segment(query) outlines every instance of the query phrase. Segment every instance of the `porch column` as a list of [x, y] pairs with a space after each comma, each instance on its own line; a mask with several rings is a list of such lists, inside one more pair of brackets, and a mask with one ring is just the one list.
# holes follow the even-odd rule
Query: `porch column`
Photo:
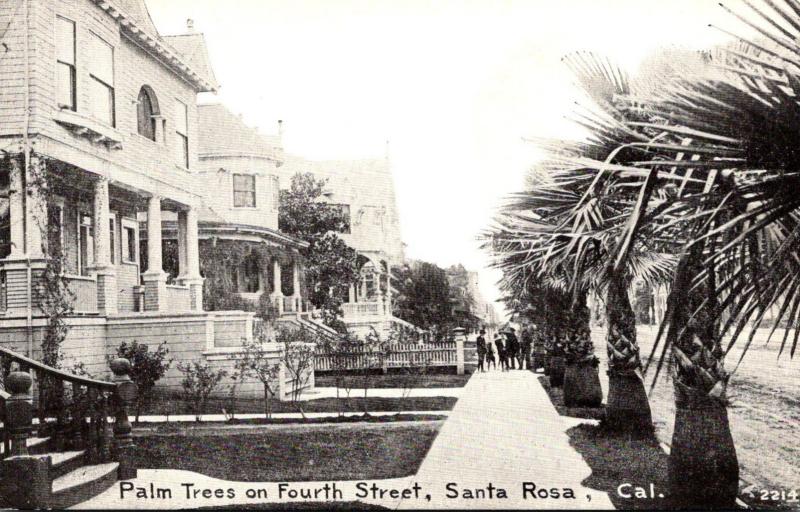
[[107, 178], [101, 178], [94, 182], [94, 191], [93, 206], [95, 231], [94, 242], [94, 250], [95, 264], [93, 268], [97, 281], [97, 310], [102, 314], [116, 313], [118, 309], [116, 271], [111, 262], [109, 215], [109, 184]]
[[178, 238], [180, 258], [180, 270], [179, 283], [190, 288], [191, 310], [202, 311], [203, 279], [200, 274], [199, 253], [198, 218], [196, 209], [191, 207], [187, 210], [178, 213]]
[[356, 301], [356, 297], [355, 288], [354, 284], [351, 283], [349, 286], [348, 293], [348, 302], [351, 303], [355, 303]]
[[163, 269], [162, 261], [161, 200], [159, 196], [153, 195], [148, 199], [147, 230], [148, 267], [147, 272], [142, 275], [145, 289], [145, 311], [163, 311], [167, 310], [166, 295], [166, 286], [167, 276]]
[[296, 312], [301, 312], [301, 300], [302, 300], [300, 288], [300, 269], [296, 257], [293, 261], [293, 297], [295, 304]]
[[9, 212], [11, 249], [8, 257], [3, 261], [2, 268], [5, 272], [7, 290], [16, 289], [22, 293], [8, 293], [6, 301], [6, 312], [15, 315], [26, 315], [29, 304], [33, 309], [34, 314], [41, 314], [38, 301], [27, 293], [28, 289], [35, 290], [46, 268], [46, 262], [42, 248], [43, 234], [48, 220], [45, 199], [40, 192], [40, 184], [44, 179], [45, 166], [36, 156], [31, 157], [31, 172], [26, 174], [22, 154], [9, 159]]
[[281, 314], [283, 313], [283, 295], [281, 287], [281, 267], [279, 262], [276, 258], [273, 262], [273, 299], [277, 304], [278, 313]]
[[386, 286], [387, 286], [386, 303], [385, 308], [386, 306], [386, 312], [387, 316], [391, 316], [392, 312], [392, 299], [391, 276], [391, 265], [387, 263]]
[[38, 157], [32, 154], [28, 171], [25, 180], [25, 227], [25, 255], [32, 259], [39, 259], [44, 258], [43, 245], [47, 228], [48, 219], [46, 199], [42, 193], [42, 188], [45, 184], [46, 176], [46, 163]]
[[10, 158], [10, 165], [9, 207], [10, 221], [10, 235], [11, 249], [9, 258], [22, 258], [25, 254], [25, 204], [24, 199], [25, 195], [22, 165], [19, 158]]

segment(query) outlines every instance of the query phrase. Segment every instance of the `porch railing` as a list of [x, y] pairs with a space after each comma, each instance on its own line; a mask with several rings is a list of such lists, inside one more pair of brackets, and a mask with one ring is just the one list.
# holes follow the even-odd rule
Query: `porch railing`
[[6, 311], [7, 307], [7, 293], [6, 274], [4, 270], [0, 270], [0, 312]]
[[[48, 451], [57, 453], [72, 450], [85, 450], [85, 460], [94, 463], [117, 461], [119, 479], [136, 478], [137, 472], [132, 451], [134, 449], [127, 409], [137, 397], [137, 386], [130, 378], [131, 363], [125, 359], [116, 359], [109, 364], [113, 373], [112, 383], [71, 374], [43, 364], [0, 346], [0, 373], [4, 390], [0, 388], [0, 450], [0, 459], [15, 459], [3, 460], [10, 479], [17, 473], [14, 465], [19, 463], [18, 470], [23, 473], [31, 467], [25, 460], [29, 455], [28, 442], [30, 438], [46, 439]], [[45, 485], [48, 490], [56, 474], [41, 475], [49, 482], [29, 481], [30, 485]], [[109, 431], [108, 416], [114, 416], [113, 437]], [[46, 502], [37, 505], [49, 506]], [[33, 421], [38, 417], [38, 424]]]
[[349, 317], [374, 316], [378, 316], [383, 314], [382, 309], [382, 304], [377, 302], [358, 302], [356, 303], [346, 303], [342, 304], [344, 316]]
[[64, 279], [69, 290], [73, 296], [73, 310], [77, 313], [97, 313], [97, 282], [93, 277], [75, 276], [65, 276]]
[[315, 357], [315, 371], [328, 371], [340, 369], [355, 370], [370, 368], [385, 368], [435, 366], [459, 366], [459, 344], [455, 342], [438, 342], [423, 344], [411, 343], [393, 344], [386, 347], [384, 351], [378, 353], [371, 351], [361, 351], [357, 350], [333, 353], [316, 352]]

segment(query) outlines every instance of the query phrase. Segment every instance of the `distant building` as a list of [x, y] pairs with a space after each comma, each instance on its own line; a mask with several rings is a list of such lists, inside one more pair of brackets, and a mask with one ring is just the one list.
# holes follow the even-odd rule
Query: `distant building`
[[493, 304], [486, 302], [480, 291], [479, 284], [479, 276], [477, 272], [468, 270], [459, 264], [447, 268], [447, 274], [450, 285], [455, 292], [453, 308], [457, 316], [461, 318], [462, 326], [470, 333], [475, 332], [482, 328], [486, 329], [488, 335], [492, 337], [499, 327], [499, 316]]

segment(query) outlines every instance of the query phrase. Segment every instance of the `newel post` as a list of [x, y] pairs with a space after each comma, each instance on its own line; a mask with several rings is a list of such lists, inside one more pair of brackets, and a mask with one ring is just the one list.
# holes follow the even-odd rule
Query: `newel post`
[[132, 428], [128, 416], [128, 407], [136, 400], [138, 392], [136, 384], [130, 378], [131, 363], [127, 359], [117, 358], [109, 364], [114, 375], [113, 379], [116, 389], [114, 393], [115, 413], [115, 421], [113, 429], [114, 437], [114, 453], [119, 465], [118, 473], [120, 480], [129, 480], [137, 477], [137, 470], [133, 460], [133, 454], [134, 446], [131, 435]]
[[32, 429], [32, 423], [34, 410], [32, 396], [30, 392], [32, 384], [32, 378], [28, 373], [20, 371], [10, 372], [6, 380], [6, 388], [12, 394], [6, 401], [6, 420], [11, 439], [11, 456], [28, 456], [27, 439]]

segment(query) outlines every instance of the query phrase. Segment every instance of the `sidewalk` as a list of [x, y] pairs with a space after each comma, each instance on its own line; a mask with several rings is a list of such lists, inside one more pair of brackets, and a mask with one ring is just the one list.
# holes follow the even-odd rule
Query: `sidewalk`
[[[530, 509], [614, 509], [608, 494], [583, 487], [582, 482], [591, 475], [591, 470], [582, 458], [570, 445], [566, 431], [577, 423], [590, 421], [560, 417], [534, 374], [527, 371], [476, 373], [467, 384], [461, 397], [439, 433], [414, 480], [431, 496], [430, 501], [407, 500], [400, 503], [400, 508], [440, 508], [463, 509], [507, 508]], [[466, 490], [483, 489], [484, 495], [489, 496], [487, 487], [491, 482], [493, 498], [473, 499], [463, 497]], [[523, 497], [523, 481], [535, 484], [534, 496]], [[555, 492], [548, 492], [549, 497], [538, 497], [541, 489], [556, 489], [561, 497], [555, 498]], [[566, 488], [572, 489], [575, 498], [564, 498]], [[504, 488], [508, 498], [498, 498], [499, 488]], [[450, 495], [459, 494], [454, 498], [448, 497], [448, 483], [452, 483]]]
[[[527, 371], [476, 373], [462, 390], [461, 397], [449, 415], [415, 476], [384, 480], [324, 482], [264, 483], [229, 482], [186, 471], [142, 469], [133, 485], [146, 496], [137, 497], [135, 491], [123, 492], [120, 484], [74, 508], [189, 508], [203, 506], [226, 506], [265, 503], [289, 503], [303, 500], [282, 492], [286, 486], [292, 489], [320, 489], [329, 484], [342, 491], [338, 501], [358, 501], [395, 509], [614, 509], [606, 493], [586, 488], [582, 484], [592, 472], [582, 458], [570, 445], [566, 430], [578, 424], [593, 421], [562, 417], [558, 414], [535, 375]], [[236, 498], [187, 496], [186, 484], [195, 489], [231, 489]], [[152, 499], [153, 488], [171, 489], [171, 499]], [[526, 481], [535, 486], [532, 495], [523, 496], [523, 485]], [[471, 499], [464, 496], [466, 489], [485, 496]], [[322, 494], [318, 499], [304, 500], [318, 503], [327, 501]], [[404, 490], [411, 498], [403, 500], [398, 497]], [[250, 496], [254, 491], [264, 491], [264, 496]], [[545, 489], [549, 496], [543, 497], [537, 494]], [[499, 489], [503, 489], [507, 497], [501, 498]], [[566, 497], [568, 488], [575, 498]], [[490, 483], [493, 497], [488, 498]]]

